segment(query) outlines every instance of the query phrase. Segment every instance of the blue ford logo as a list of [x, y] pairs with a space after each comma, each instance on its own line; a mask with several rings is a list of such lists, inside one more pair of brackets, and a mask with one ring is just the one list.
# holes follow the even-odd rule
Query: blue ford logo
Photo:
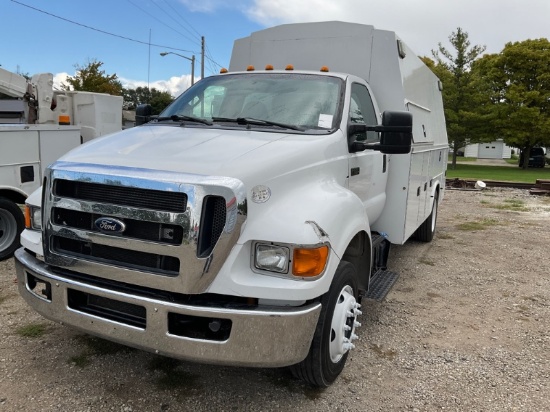
[[126, 228], [125, 224], [121, 221], [114, 218], [102, 217], [95, 220], [94, 224], [96, 228], [102, 232], [107, 233], [123, 233]]

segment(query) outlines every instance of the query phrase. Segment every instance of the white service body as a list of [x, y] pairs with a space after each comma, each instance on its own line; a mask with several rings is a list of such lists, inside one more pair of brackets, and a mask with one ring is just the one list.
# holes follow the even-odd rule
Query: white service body
[[53, 89], [53, 75], [49, 73], [36, 74], [29, 80], [22, 76], [0, 68], [0, 92], [22, 100], [25, 104], [23, 123], [12, 124], [4, 123], [0, 124], [0, 260], [10, 256], [19, 245], [18, 237], [23, 228], [23, 217], [16, 205], [23, 204], [28, 196], [41, 186], [45, 168], [70, 150], [89, 140], [122, 130], [122, 97], [96, 93], [76, 91], [57, 91]]

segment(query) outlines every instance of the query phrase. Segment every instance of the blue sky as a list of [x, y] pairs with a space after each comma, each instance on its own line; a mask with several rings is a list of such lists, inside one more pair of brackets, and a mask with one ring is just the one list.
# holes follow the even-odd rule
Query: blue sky
[[75, 73], [75, 65], [85, 66], [91, 59], [104, 62], [103, 69], [109, 74], [116, 73], [125, 86], [133, 87], [150, 85], [177, 95], [190, 84], [191, 62], [175, 55], [160, 57], [159, 52], [170, 51], [191, 57], [194, 53], [197, 59], [195, 77], [200, 77], [200, 37], [205, 36], [207, 50], [205, 76], [217, 73], [221, 66], [228, 67], [233, 41], [263, 28], [284, 23], [311, 21], [338, 20], [372, 24], [377, 28], [393, 30], [419, 55], [431, 55], [431, 50], [436, 49], [439, 42], [448, 45], [447, 38], [458, 26], [468, 32], [472, 44], [487, 45], [487, 52], [496, 53], [502, 50], [506, 42], [545, 37], [550, 37], [550, 0], [463, 0], [459, 1], [437, 0], [136, 0], [0, 0], [0, 65], [6, 70], [31, 74], [46, 72], [55, 73], [57, 82]]

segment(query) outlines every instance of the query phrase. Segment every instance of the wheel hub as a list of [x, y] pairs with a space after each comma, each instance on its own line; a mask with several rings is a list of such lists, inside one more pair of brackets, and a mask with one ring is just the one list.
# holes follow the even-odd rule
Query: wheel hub
[[12, 215], [8, 212], [0, 208], [0, 250], [3, 250], [9, 247], [17, 235], [17, 224], [15, 220]]
[[332, 362], [337, 363], [347, 352], [355, 347], [352, 342], [359, 337], [355, 333], [355, 328], [362, 325], [356, 319], [362, 312], [359, 310], [360, 306], [357, 302], [353, 294], [353, 289], [347, 284], [341, 291], [337, 300], [332, 319], [329, 349], [330, 355]]

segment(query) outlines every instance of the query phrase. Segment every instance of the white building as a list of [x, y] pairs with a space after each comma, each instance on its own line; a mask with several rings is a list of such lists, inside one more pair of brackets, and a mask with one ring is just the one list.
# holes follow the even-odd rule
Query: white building
[[486, 143], [479, 143], [466, 145], [464, 153], [464, 157], [468, 157], [484, 159], [507, 159], [511, 158], [512, 149], [504, 143], [502, 139], [495, 140], [497, 141]]

